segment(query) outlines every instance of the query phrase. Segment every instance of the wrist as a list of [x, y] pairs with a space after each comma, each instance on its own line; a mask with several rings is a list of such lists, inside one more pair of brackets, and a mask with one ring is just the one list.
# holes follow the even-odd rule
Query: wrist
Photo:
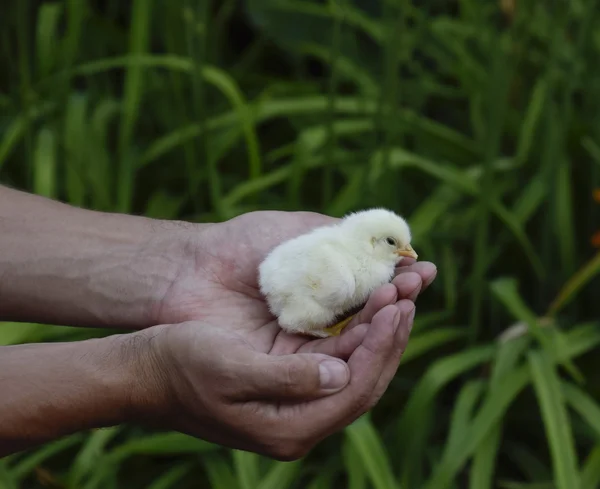
[[190, 235], [197, 234], [203, 225], [84, 210], [38, 197], [16, 192], [0, 192], [0, 249], [4, 250], [0, 258], [0, 320], [61, 324], [66, 325], [138, 329], [157, 324], [162, 300], [185, 264], [186, 246]]
[[137, 373], [134, 359], [124, 357], [119, 346], [123, 341], [118, 335], [106, 338], [67, 343], [36, 344], [0, 347], [0, 369], [4, 374], [0, 379], [0, 456], [26, 449], [83, 430], [112, 426], [132, 419], [133, 387], [141, 380], [134, 377]]
[[112, 366], [110, 375], [104, 374], [104, 381], [118, 401], [119, 415], [117, 423], [128, 422], [134, 423], [145, 422], [152, 423], [164, 413], [168, 404], [170, 396], [170, 389], [167, 377], [168, 371], [162, 363], [155, 344], [160, 341], [159, 337], [164, 326], [155, 326], [143, 330], [130, 333], [113, 335], [99, 340], [105, 343], [100, 348], [105, 350]]

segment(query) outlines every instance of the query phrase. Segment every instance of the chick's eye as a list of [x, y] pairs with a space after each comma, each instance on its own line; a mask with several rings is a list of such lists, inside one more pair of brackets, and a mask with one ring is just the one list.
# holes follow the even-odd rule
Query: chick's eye
[[386, 242], [391, 246], [396, 246], [396, 244], [397, 244], [395, 239], [391, 237], [387, 237], [389, 238], [386, 238]]

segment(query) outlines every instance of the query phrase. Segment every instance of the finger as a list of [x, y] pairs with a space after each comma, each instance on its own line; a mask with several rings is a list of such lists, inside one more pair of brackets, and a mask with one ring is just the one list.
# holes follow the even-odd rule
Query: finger
[[396, 307], [402, 312], [402, 317], [394, 338], [394, 346], [390, 355], [387, 360], [382, 374], [369, 402], [369, 406], [372, 407], [378, 402], [385, 392], [396, 374], [402, 358], [407, 346], [415, 315], [415, 305], [411, 301], [405, 300], [397, 302]]
[[[366, 324], [370, 324], [375, 314], [385, 306], [394, 304], [398, 298], [397, 286], [391, 284], [385, 284], [373, 292], [365, 305], [342, 331], [341, 335], [323, 339], [311, 339], [304, 336], [289, 334], [281, 331], [275, 339], [270, 353], [279, 355], [297, 352], [303, 352], [307, 353], [314, 352], [322, 353], [346, 360], [362, 341], [366, 332]], [[354, 332], [356, 327], [360, 327], [358, 331]]]
[[415, 302], [422, 288], [423, 282], [421, 277], [418, 273], [412, 272], [406, 272], [408, 273], [403, 273], [394, 278], [393, 283], [397, 290], [397, 295], [399, 299], [408, 299]]
[[272, 355], [247, 351], [237, 355], [241, 358], [233, 369], [238, 380], [235, 384], [237, 392], [230, 392], [231, 397], [235, 400], [248, 401], [268, 400], [275, 401], [291, 401], [312, 400], [338, 392], [348, 384], [350, 372], [347, 365], [344, 361], [327, 355], [306, 353], [283, 355]]
[[338, 336], [307, 342], [298, 349], [298, 353], [319, 353], [335, 357], [344, 360], [348, 360], [357, 347], [361, 344], [368, 330], [369, 325], [364, 323], [358, 325]]
[[394, 304], [398, 300], [397, 289], [393, 284], [385, 284], [374, 291], [369, 297], [365, 305], [356, 315], [348, 325], [342, 330], [342, 335], [347, 334], [354, 328], [359, 325], [364, 323], [369, 324], [377, 312], [378, 312], [386, 306]]
[[406, 267], [412, 265], [417, 262], [417, 260], [413, 258], [407, 257], [403, 257], [399, 264], [395, 267], [397, 268], [401, 268]]
[[421, 288], [421, 292], [425, 290], [435, 279], [437, 275], [437, 268], [434, 263], [428, 262], [418, 262], [407, 267], [397, 268], [396, 271], [396, 277], [406, 273], [416, 273], [420, 275], [422, 280], [423, 284]]
[[377, 312], [362, 342], [356, 349], [348, 360], [348, 366], [350, 370], [350, 381], [344, 389], [336, 394], [327, 397], [304, 405], [302, 410], [289, 417], [299, 424], [293, 429], [302, 429], [306, 434], [320, 439], [348, 425], [367, 410], [375, 389], [387, 364], [386, 359], [390, 356], [394, 343], [394, 339], [400, 320], [400, 313], [395, 305], [390, 305]]

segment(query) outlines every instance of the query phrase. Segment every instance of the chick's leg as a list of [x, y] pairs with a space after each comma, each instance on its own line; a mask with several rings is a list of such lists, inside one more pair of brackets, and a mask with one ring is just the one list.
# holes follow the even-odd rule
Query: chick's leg
[[296, 303], [288, 303], [281, 312], [278, 319], [281, 327], [288, 333], [309, 335], [315, 337], [324, 338], [331, 335], [323, 330], [324, 325], [330, 324], [335, 319], [335, 315], [331, 310], [324, 307], [315, 301], [309, 299]]
[[350, 322], [357, 314], [353, 314], [345, 319], [330, 327], [322, 329], [326, 334], [327, 332], [327, 336], [336, 336], [340, 335], [342, 331]]

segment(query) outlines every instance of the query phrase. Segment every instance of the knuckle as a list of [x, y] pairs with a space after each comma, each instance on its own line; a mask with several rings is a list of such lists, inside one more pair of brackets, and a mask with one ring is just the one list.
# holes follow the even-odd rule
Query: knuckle
[[281, 461], [295, 461], [305, 456], [311, 449], [315, 442], [303, 434], [296, 433], [288, 431], [279, 431], [278, 433], [270, 436], [264, 444], [266, 453], [271, 458]]
[[370, 393], [363, 392], [359, 394], [355, 400], [355, 412], [360, 416], [362, 415], [371, 409], [377, 401], [373, 397]]
[[278, 442], [274, 445], [270, 447], [270, 456], [279, 461], [289, 462], [296, 461], [304, 457], [309, 452], [311, 447], [304, 443], [288, 441], [282, 442]]
[[305, 370], [302, 365], [298, 362], [293, 362], [288, 365], [288, 367], [284, 370], [284, 374], [282, 378], [282, 388], [287, 394], [292, 393], [298, 390], [298, 386], [304, 381], [306, 375]]

